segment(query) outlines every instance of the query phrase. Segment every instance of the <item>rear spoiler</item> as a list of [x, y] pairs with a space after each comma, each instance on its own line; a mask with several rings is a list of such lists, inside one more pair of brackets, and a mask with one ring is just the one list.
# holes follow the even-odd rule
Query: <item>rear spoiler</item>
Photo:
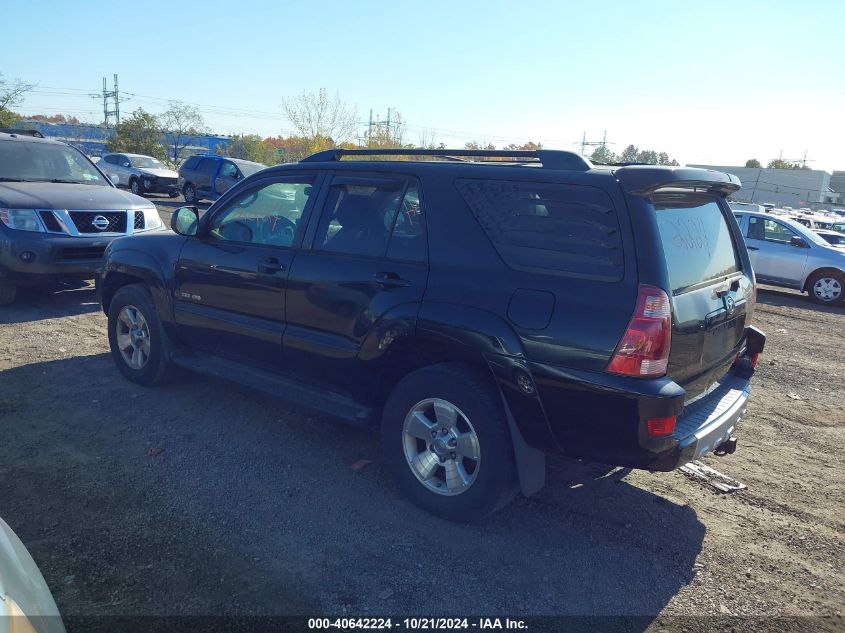
[[713, 170], [694, 168], [679, 168], [637, 165], [622, 167], [614, 170], [614, 174], [624, 190], [630, 194], [646, 196], [660, 189], [668, 188], [673, 189], [693, 189], [722, 196], [728, 196], [741, 188], [741, 182], [735, 175]]

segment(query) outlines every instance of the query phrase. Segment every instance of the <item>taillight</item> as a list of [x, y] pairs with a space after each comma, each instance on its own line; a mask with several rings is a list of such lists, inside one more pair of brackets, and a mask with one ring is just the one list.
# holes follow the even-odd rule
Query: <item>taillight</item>
[[662, 289], [650, 286], [640, 285], [636, 308], [625, 333], [621, 339], [607, 368], [608, 372], [623, 375], [641, 377], [658, 377], [666, 374], [671, 342], [671, 310], [668, 296]]

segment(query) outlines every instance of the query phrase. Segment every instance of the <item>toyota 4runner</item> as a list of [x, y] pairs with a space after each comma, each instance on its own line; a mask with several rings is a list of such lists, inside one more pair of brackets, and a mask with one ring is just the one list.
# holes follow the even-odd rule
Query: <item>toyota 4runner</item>
[[479, 152], [467, 150], [328, 150], [297, 163], [270, 168], [240, 182], [200, 217], [194, 207], [179, 208], [171, 220], [175, 235], [138, 236], [115, 241], [107, 250], [100, 286], [112, 354], [118, 368], [129, 380], [148, 385], [163, 382], [177, 366], [240, 382], [356, 423], [380, 426], [384, 458], [403, 491], [419, 506], [461, 522], [485, 517], [509, 501], [519, 489], [528, 496], [544, 485], [547, 452], [654, 471], [668, 471], [708, 453], [732, 453], [765, 336], [751, 325], [756, 290], [749, 257], [725, 197], [741, 187], [736, 177], [715, 171], [649, 166], [596, 167], [575, 153], [551, 151]]

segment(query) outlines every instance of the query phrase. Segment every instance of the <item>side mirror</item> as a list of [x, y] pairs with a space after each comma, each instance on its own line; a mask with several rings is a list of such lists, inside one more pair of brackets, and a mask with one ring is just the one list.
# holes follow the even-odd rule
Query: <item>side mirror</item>
[[124, 161], [122, 165], [123, 167], [128, 168], [130, 167], [130, 163], [128, 161]]
[[790, 243], [792, 246], [800, 248], [807, 248], [809, 247], [807, 243], [803, 238], [799, 236], [793, 235], [791, 238]]
[[185, 206], [177, 209], [171, 216], [171, 228], [175, 233], [186, 236], [195, 236], [197, 232], [199, 216], [198, 208], [194, 206]]

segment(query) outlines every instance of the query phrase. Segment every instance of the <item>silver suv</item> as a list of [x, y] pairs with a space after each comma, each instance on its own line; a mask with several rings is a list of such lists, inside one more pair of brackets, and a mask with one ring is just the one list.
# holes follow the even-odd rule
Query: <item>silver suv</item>
[[808, 292], [811, 299], [818, 303], [827, 305], [840, 304], [845, 298], [845, 252], [832, 246], [813, 231], [790, 218], [763, 213], [755, 213], [735, 211], [735, 215], [745, 239], [756, 278], [760, 282]]
[[166, 193], [171, 197], [178, 197], [177, 181], [178, 173], [168, 168], [160, 161], [154, 157], [142, 155], [125, 153], [113, 153], [104, 155], [98, 166], [105, 172], [115, 185], [129, 188], [133, 194], [140, 195], [147, 193]]

